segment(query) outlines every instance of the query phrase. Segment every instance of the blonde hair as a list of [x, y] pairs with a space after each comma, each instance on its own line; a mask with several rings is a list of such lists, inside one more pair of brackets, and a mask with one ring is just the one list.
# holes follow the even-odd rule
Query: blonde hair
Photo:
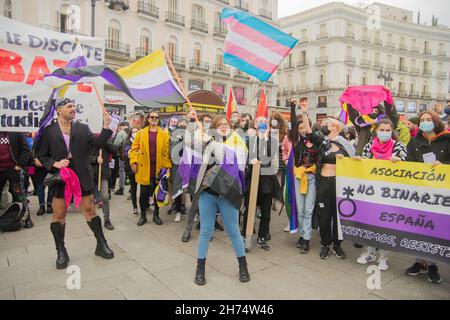
[[341, 122], [334, 118], [333, 118], [330, 117], [323, 120], [322, 124], [327, 123], [331, 123], [338, 128], [338, 133], [341, 133], [343, 129], [343, 124]]

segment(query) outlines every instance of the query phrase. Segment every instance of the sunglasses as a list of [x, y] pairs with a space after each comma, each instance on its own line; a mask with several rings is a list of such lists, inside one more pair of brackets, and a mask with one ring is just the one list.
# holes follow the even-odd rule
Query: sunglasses
[[158, 116], [150, 116], [149, 119], [156, 120], [160, 119], [159, 118]]

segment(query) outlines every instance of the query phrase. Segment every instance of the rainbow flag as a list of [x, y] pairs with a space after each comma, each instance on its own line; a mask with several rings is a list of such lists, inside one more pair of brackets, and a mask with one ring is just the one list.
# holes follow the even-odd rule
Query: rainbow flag
[[268, 80], [277, 69], [286, 56], [288, 56], [298, 42], [298, 40], [243, 11], [228, 8], [224, 8], [221, 15], [222, 20], [228, 25], [228, 34], [225, 41], [225, 47], [224, 62], [238, 69], [251, 75], [264, 82]]
[[294, 147], [292, 146], [288, 161], [286, 168], [286, 174], [285, 178], [286, 180], [284, 193], [286, 210], [290, 223], [290, 233], [296, 233], [298, 230], [298, 213], [296, 201], [295, 196], [295, 183], [294, 168], [295, 162], [294, 151]]

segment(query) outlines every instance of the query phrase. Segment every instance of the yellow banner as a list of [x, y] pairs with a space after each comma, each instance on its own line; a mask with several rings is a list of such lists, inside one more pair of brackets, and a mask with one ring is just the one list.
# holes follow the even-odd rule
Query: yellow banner
[[372, 160], [366, 159], [362, 160], [358, 160], [347, 158], [337, 159], [337, 177], [343, 177], [379, 181], [416, 186], [420, 186], [434, 188], [443, 188], [448, 189], [450, 185], [450, 165], [439, 165], [434, 167], [430, 164], [419, 163], [415, 162], [399, 162], [395, 163], [388, 160]]

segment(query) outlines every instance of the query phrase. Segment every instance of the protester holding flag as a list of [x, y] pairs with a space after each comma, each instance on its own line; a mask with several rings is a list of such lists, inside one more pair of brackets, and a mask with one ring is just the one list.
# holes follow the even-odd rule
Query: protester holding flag
[[[136, 175], [136, 182], [141, 185], [140, 197], [139, 202], [140, 202], [141, 216], [137, 224], [141, 226], [147, 223], [146, 212], [149, 207], [150, 197], [153, 195], [158, 182], [157, 176], [162, 168], [170, 170], [172, 166], [169, 148], [170, 138], [168, 133], [159, 126], [159, 115], [155, 112], [150, 112], [147, 117], [144, 128], [139, 131], [136, 136], [129, 152], [131, 168]], [[153, 222], [158, 225], [162, 225], [162, 221], [159, 216], [159, 208], [155, 198], [154, 204], [155, 208], [153, 215]]]
[[[245, 255], [244, 243], [239, 231], [239, 210], [242, 204], [244, 188], [244, 172], [247, 154], [244, 142], [237, 134], [231, 131], [230, 122], [226, 117], [218, 116], [213, 120], [212, 127], [215, 131], [215, 140], [206, 133], [203, 138], [205, 146], [201, 161], [192, 158], [187, 161], [181, 161], [178, 170], [184, 182], [194, 179], [196, 184], [194, 193], [199, 193], [199, 208], [201, 224], [197, 258], [197, 268], [195, 278], [195, 284], [202, 285], [206, 284], [205, 273], [205, 266], [210, 240], [213, 234], [216, 217], [216, 213], [220, 211], [228, 234], [230, 238], [239, 263], [239, 278], [242, 283], [250, 280]], [[191, 156], [196, 156], [187, 149], [183, 156], [186, 160]]]
[[[437, 166], [443, 164], [450, 164], [450, 132], [446, 131], [443, 123], [438, 114], [432, 111], [425, 111], [419, 115], [419, 131], [416, 136], [411, 141], [408, 145], [408, 149], [407, 161], [414, 162], [422, 162]], [[428, 280], [433, 283], [441, 283], [441, 278], [436, 263], [431, 261], [426, 261], [421, 259], [417, 259], [413, 266], [406, 270], [406, 274], [413, 276], [428, 272]]]
[[[270, 251], [270, 247], [267, 243], [270, 238], [270, 229], [271, 211], [274, 197], [283, 202], [280, 185], [276, 177], [278, 170], [278, 162], [279, 158], [276, 155], [278, 148], [278, 141], [274, 141], [273, 136], [270, 136], [270, 130], [267, 117], [259, 117], [255, 119], [254, 128], [257, 134], [250, 136], [247, 146], [249, 150], [248, 165], [245, 173], [246, 179], [245, 185], [247, 190], [251, 190], [251, 184], [253, 169], [253, 165], [258, 162], [261, 163], [261, 168], [258, 187], [257, 202], [261, 210], [260, 222], [258, 232], [257, 245], [265, 251]], [[246, 192], [245, 202], [247, 210], [245, 211], [242, 230], [243, 237], [246, 237], [249, 198], [250, 192]]]
[[76, 113], [74, 100], [63, 97], [57, 99], [54, 104], [58, 116], [57, 121], [43, 129], [41, 137], [36, 141], [36, 156], [50, 174], [59, 172], [60, 179], [56, 178], [57, 182], [54, 188], [53, 205], [53, 221], [50, 226], [55, 242], [57, 253], [56, 269], [63, 269], [68, 266], [69, 258], [64, 242], [67, 210], [73, 195], [75, 204], [81, 203], [81, 209], [87, 221], [97, 240], [95, 254], [109, 260], [114, 256], [113, 252], [109, 247], [103, 233], [101, 219], [96, 213], [92, 194], [94, 189], [93, 178], [90, 168], [89, 155], [90, 148], [94, 146], [99, 147], [103, 146], [113, 133], [109, 128], [111, 120], [111, 116], [105, 112], [103, 116], [104, 121], [103, 128], [99, 136], [94, 135], [87, 125], [74, 121]]
[[[91, 147], [90, 157], [93, 173], [93, 179], [95, 187], [94, 192], [95, 197], [101, 201], [102, 201], [102, 209], [104, 217], [104, 227], [109, 230], [114, 230], [114, 226], [112, 225], [110, 217], [109, 192], [108, 180], [109, 180], [111, 175], [110, 164], [110, 159], [118, 156], [118, 147], [111, 142], [107, 142], [103, 147]], [[101, 166], [101, 171], [100, 186], [98, 186], [99, 176], [99, 166]], [[102, 151], [100, 154], [100, 150]]]
[[329, 246], [333, 243], [333, 252], [338, 259], [345, 259], [345, 254], [341, 247], [343, 237], [337, 213], [336, 196], [336, 160], [343, 157], [353, 157], [355, 154], [355, 148], [344, 138], [340, 134], [342, 130], [342, 125], [338, 120], [331, 118], [323, 119], [321, 132], [312, 132], [307, 116], [308, 106], [307, 101], [302, 101], [300, 105], [303, 116], [306, 134], [311, 134], [311, 142], [315, 144], [319, 149], [316, 170], [317, 187], [316, 208], [313, 217], [313, 223], [314, 227], [319, 227], [321, 239], [321, 244], [320, 259], [328, 259], [330, 248]]
[[[370, 159], [389, 160], [393, 162], [404, 161], [406, 160], [407, 152], [406, 146], [398, 140], [398, 138], [395, 133], [394, 124], [388, 119], [386, 118], [379, 121], [376, 125], [374, 131], [374, 137], [364, 148], [362, 157], [354, 157], [355, 159], [362, 160], [363, 158]], [[376, 254], [377, 248], [368, 246], [366, 252], [361, 254], [357, 261], [358, 264], [364, 265], [377, 260]], [[378, 263], [379, 270], [384, 271], [389, 270], [388, 259], [388, 252], [384, 250], [380, 250], [380, 257]]]
[[307, 99], [300, 100], [302, 115], [296, 116], [297, 101], [294, 98], [291, 102], [291, 128], [289, 140], [293, 146], [292, 151], [294, 154], [294, 166], [293, 170], [295, 185], [295, 199], [298, 217], [299, 239], [297, 243], [300, 253], [305, 254], [309, 252], [310, 242], [312, 235], [312, 219], [316, 197], [316, 180], [315, 176], [319, 147], [311, 142], [312, 131], [308, 129], [311, 125], [307, 115]]

